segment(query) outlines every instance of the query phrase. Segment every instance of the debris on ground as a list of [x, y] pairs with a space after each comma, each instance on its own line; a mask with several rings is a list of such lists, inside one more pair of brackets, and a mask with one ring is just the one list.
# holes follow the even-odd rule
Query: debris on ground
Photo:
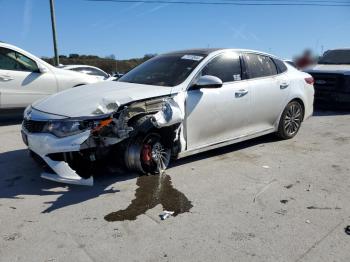
[[21, 237], [21, 234], [19, 233], [14, 233], [12, 234], [6, 235], [2, 238], [6, 241], [13, 241]]
[[304, 221], [308, 224], [310, 224], [312, 222], [309, 220]]
[[168, 218], [174, 214], [174, 212], [170, 211], [163, 211], [163, 213], [159, 215], [162, 221], [163, 220], [164, 220]]
[[337, 207], [333, 208], [329, 207], [322, 207], [310, 206], [308, 207], [307, 208], [307, 209], [312, 210], [334, 210], [332, 209], [336, 210], [340, 210], [342, 208]]
[[350, 225], [349, 225], [344, 229], [346, 234], [349, 235], [350, 235]]
[[287, 214], [287, 210], [281, 209], [280, 210], [273, 212], [280, 215], [286, 215]]
[[304, 190], [308, 192], [311, 191], [311, 185], [309, 184], [307, 189]]
[[267, 169], [271, 168], [267, 165], [261, 166], [265, 169]]
[[298, 179], [295, 184], [291, 184], [284, 186], [286, 189], [290, 189], [291, 188], [295, 185], [300, 183], [300, 182]]

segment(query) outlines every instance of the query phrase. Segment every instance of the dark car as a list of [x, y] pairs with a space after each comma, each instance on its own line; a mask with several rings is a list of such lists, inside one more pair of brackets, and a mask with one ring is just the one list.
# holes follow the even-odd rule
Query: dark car
[[315, 86], [315, 106], [328, 106], [345, 109], [350, 109], [350, 49], [337, 49], [326, 51], [317, 64], [304, 70], [306, 72], [312, 75], [315, 81], [314, 88]]

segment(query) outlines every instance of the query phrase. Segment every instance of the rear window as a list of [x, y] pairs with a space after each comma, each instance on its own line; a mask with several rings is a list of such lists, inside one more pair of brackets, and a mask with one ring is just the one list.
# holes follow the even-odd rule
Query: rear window
[[277, 67], [278, 71], [278, 73], [283, 73], [287, 71], [287, 67], [284, 62], [278, 59], [273, 59]]
[[254, 54], [246, 54], [244, 55], [248, 71], [249, 78], [257, 78], [276, 75], [278, 74], [277, 68], [275, 64], [270, 57], [262, 55]]

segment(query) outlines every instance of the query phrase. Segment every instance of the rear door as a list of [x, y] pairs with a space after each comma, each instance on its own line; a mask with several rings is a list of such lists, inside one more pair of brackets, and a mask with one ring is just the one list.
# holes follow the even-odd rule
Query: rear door
[[57, 85], [55, 76], [50, 71], [45, 73], [40, 73], [36, 62], [24, 55], [16, 51], [6, 48], [0, 47], [0, 108], [20, 108], [25, 107], [35, 101], [53, 93], [57, 92]]
[[273, 128], [281, 113], [284, 107], [289, 94], [289, 86], [290, 84], [286, 74], [278, 74], [280, 73], [273, 59], [268, 56], [252, 53], [247, 53], [243, 55], [247, 72], [249, 85], [252, 93], [252, 103], [249, 127], [251, 132], [258, 132], [267, 130]]
[[220, 78], [223, 82], [222, 88], [203, 88], [199, 90], [191, 90], [187, 92], [186, 109], [186, 131], [188, 150], [199, 148], [232, 139], [240, 136], [246, 134], [248, 119], [250, 100], [250, 91], [247, 81], [242, 81], [242, 76], [241, 63], [239, 55], [233, 52], [227, 52], [212, 59], [202, 70], [200, 75], [211, 75]]

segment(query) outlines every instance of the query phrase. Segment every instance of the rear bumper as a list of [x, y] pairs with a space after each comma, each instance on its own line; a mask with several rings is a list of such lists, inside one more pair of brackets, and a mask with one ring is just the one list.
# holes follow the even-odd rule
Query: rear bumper
[[85, 179], [78, 175], [76, 171], [71, 168], [67, 162], [63, 161], [55, 161], [49, 157], [50, 154], [70, 152], [76, 152], [80, 151], [81, 144], [87, 140], [90, 135], [90, 131], [64, 138], [58, 138], [50, 134], [40, 133], [32, 134], [23, 129], [22, 131], [23, 137], [24, 142], [27, 144], [28, 148], [41, 158], [53, 171], [53, 173], [49, 172], [43, 172], [40, 177], [58, 182], [79, 185], [93, 186], [93, 179], [92, 177]]
[[337, 105], [348, 106], [350, 109], [350, 93], [348, 92], [327, 91], [324, 90], [316, 90], [315, 97], [315, 104], [318, 105]]

